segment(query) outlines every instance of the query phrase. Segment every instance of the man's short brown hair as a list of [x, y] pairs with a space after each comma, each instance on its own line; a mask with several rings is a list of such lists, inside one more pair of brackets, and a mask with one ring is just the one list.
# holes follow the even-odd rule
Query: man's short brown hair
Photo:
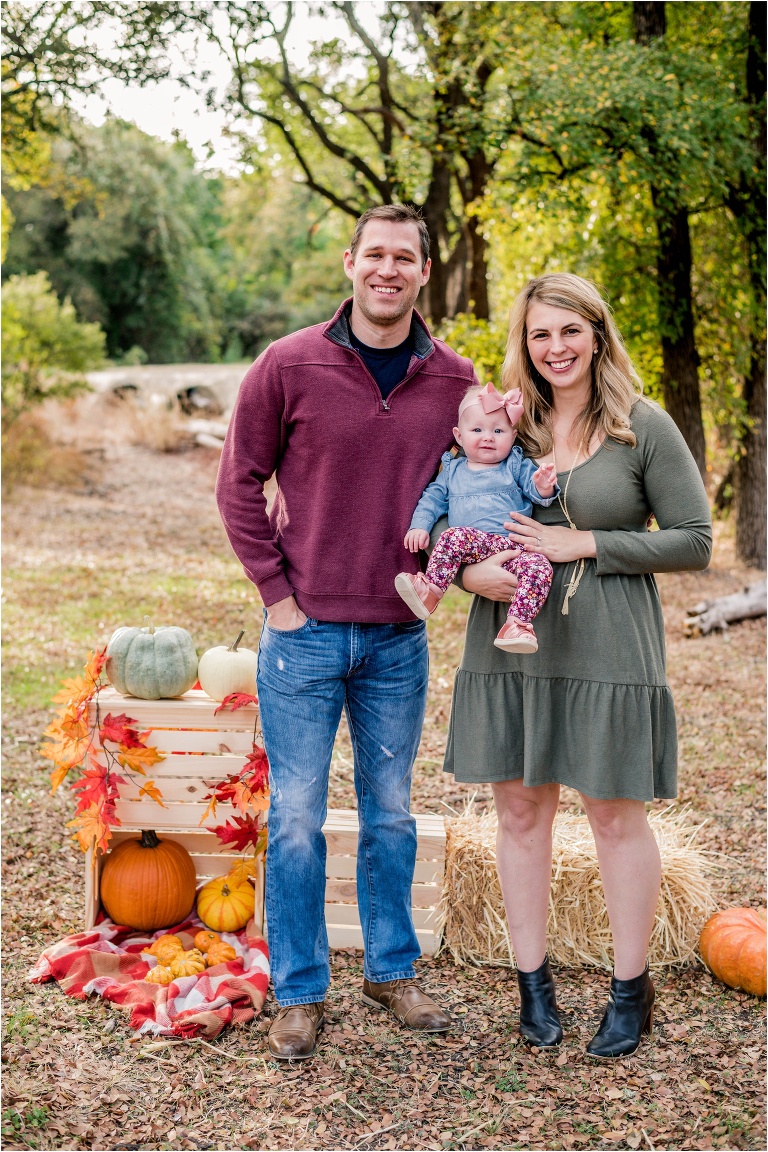
[[354, 260], [363, 230], [368, 221], [374, 219], [385, 220], [397, 223], [414, 223], [418, 227], [422, 257], [422, 267], [424, 267], [429, 259], [430, 245], [429, 234], [426, 223], [417, 209], [409, 205], [393, 204], [389, 205], [379, 205], [366, 210], [357, 221], [350, 245], [350, 252]]

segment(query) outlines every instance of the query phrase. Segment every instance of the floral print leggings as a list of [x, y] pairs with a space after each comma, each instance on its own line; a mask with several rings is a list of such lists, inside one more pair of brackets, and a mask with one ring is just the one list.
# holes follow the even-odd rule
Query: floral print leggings
[[[425, 574], [429, 582], [445, 592], [453, 580], [461, 564], [473, 564], [512, 547], [508, 537], [469, 527], [454, 527], [446, 530], [440, 535], [429, 560]], [[543, 555], [536, 553], [522, 553], [503, 564], [504, 568], [518, 577], [518, 585], [507, 614], [529, 624], [537, 616], [547, 597], [552, 581], [553, 571], [550, 563]]]

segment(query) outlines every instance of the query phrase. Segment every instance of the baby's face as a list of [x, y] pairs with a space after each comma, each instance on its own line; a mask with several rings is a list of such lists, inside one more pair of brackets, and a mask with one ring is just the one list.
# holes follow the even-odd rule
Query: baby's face
[[460, 414], [458, 427], [453, 428], [454, 438], [463, 449], [469, 462], [490, 465], [497, 464], [508, 457], [512, 449], [516, 436], [516, 432], [503, 408], [487, 415], [479, 403], [470, 405]]

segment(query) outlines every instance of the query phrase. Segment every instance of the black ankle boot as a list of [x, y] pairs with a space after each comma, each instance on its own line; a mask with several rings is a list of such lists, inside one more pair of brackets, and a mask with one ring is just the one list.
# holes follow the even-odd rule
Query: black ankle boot
[[638, 1048], [642, 1033], [651, 1034], [655, 993], [647, 963], [644, 972], [638, 977], [628, 980], [619, 980], [612, 976], [608, 1004], [599, 1029], [587, 1047], [587, 1053], [593, 1056], [610, 1059], [632, 1054]]
[[564, 1037], [557, 1009], [554, 979], [546, 956], [540, 967], [532, 972], [524, 972], [516, 970], [520, 994], [520, 1031], [523, 1037], [535, 1047], [548, 1048], [559, 1045]]

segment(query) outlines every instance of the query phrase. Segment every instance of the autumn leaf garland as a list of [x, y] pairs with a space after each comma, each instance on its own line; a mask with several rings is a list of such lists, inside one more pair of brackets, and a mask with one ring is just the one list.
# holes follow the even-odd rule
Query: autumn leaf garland
[[[241, 812], [242, 816], [234, 816], [223, 824], [206, 829], [216, 834], [221, 843], [228, 848], [242, 853], [252, 846], [255, 857], [265, 850], [267, 839], [267, 828], [261, 824], [261, 814], [269, 808], [269, 764], [265, 748], [257, 742], [257, 731], [255, 723], [251, 754], [247, 755], [246, 762], [240, 770], [214, 786], [204, 798], [209, 802], [200, 824], [210, 816], [215, 816], [218, 803], [229, 803]], [[243, 693], [232, 693], [224, 699], [214, 713], [227, 709], [234, 711], [249, 704], [257, 704], [259, 699], [254, 695]]]
[[[52, 699], [62, 705], [53, 721], [45, 731], [41, 755], [53, 762], [51, 793], [55, 792], [72, 770], [87, 761], [81, 777], [69, 786], [77, 796], [75, 817], [66, 823], [83, 851], [94, 850], [94, 861], [98, 852], [106, 853], [113, 827], [121, 825], [115, 810], [120, 786], [129, 782], [115, 770], [118, 764], [133, 778], [134, 772], [144, 776], [147, 768], [165, 759], [156, 748], [146, 743], [147, 732], [139, 733], [135, 727], [136, 721], [125, 714], [114, 716], [108, 713], [101, 722], [96, 706], [94, 724], [88, 723], [89, 704], [105, 685], [102, 675], [106, 657], [106, 647], [100, 653], [89, 653], [83, 676], [65, 680], [61, 690]], [[151, 779], [142, 783], [132, 780], [139, 788], [139, 795], [149, 797], [164, 807], [160, 790]]]
[[[97, 703], [94, 724], [89, 723], [89, 704], [106, 684], [103, 673], [107, 650], [89, 654], [82, 676], [66, 680], [52, 701], [61, 705], [45, 732], [41, 755], [52, 762], [51, 789], [52, 795], [73, 769], [82, 766], [82, 775], [69, 786], [76, 796], [75, 817], [66, 823], [82, 850], [106, 853], [113, 827], [121, 825], [115, 810], [120, 786], [129, 783], [117, 770], [118, 765], [138, 788], [139, 797], [148, 797], [165, 808], [161, 791], [152, 779], [135, 780], [135, 772], [145, 778], [147, 770], [165, 758], [155, 747], [146, 743], [149, 732], [138, 732], [135, 720], [124, 714], [100, 716]], [[268, 762], [264, 747], [257, 742], [257, 729], [255, 724], [251, 751], [240, 771], [212, 785], [205, 798], [209, 802], [201, 823], [215, 813], [218, 803], [229, 803], [243, 815], [207, 830], [215, 833], [225, 847], [242, 853], [252, 847], [255, 857], [265, 849], [267, 833], [259, 818], [269, 807]], [[226, 708], [235, 710], [257, 701], [257, 697], [237, 692], [225, 698], [214, 714]]]

